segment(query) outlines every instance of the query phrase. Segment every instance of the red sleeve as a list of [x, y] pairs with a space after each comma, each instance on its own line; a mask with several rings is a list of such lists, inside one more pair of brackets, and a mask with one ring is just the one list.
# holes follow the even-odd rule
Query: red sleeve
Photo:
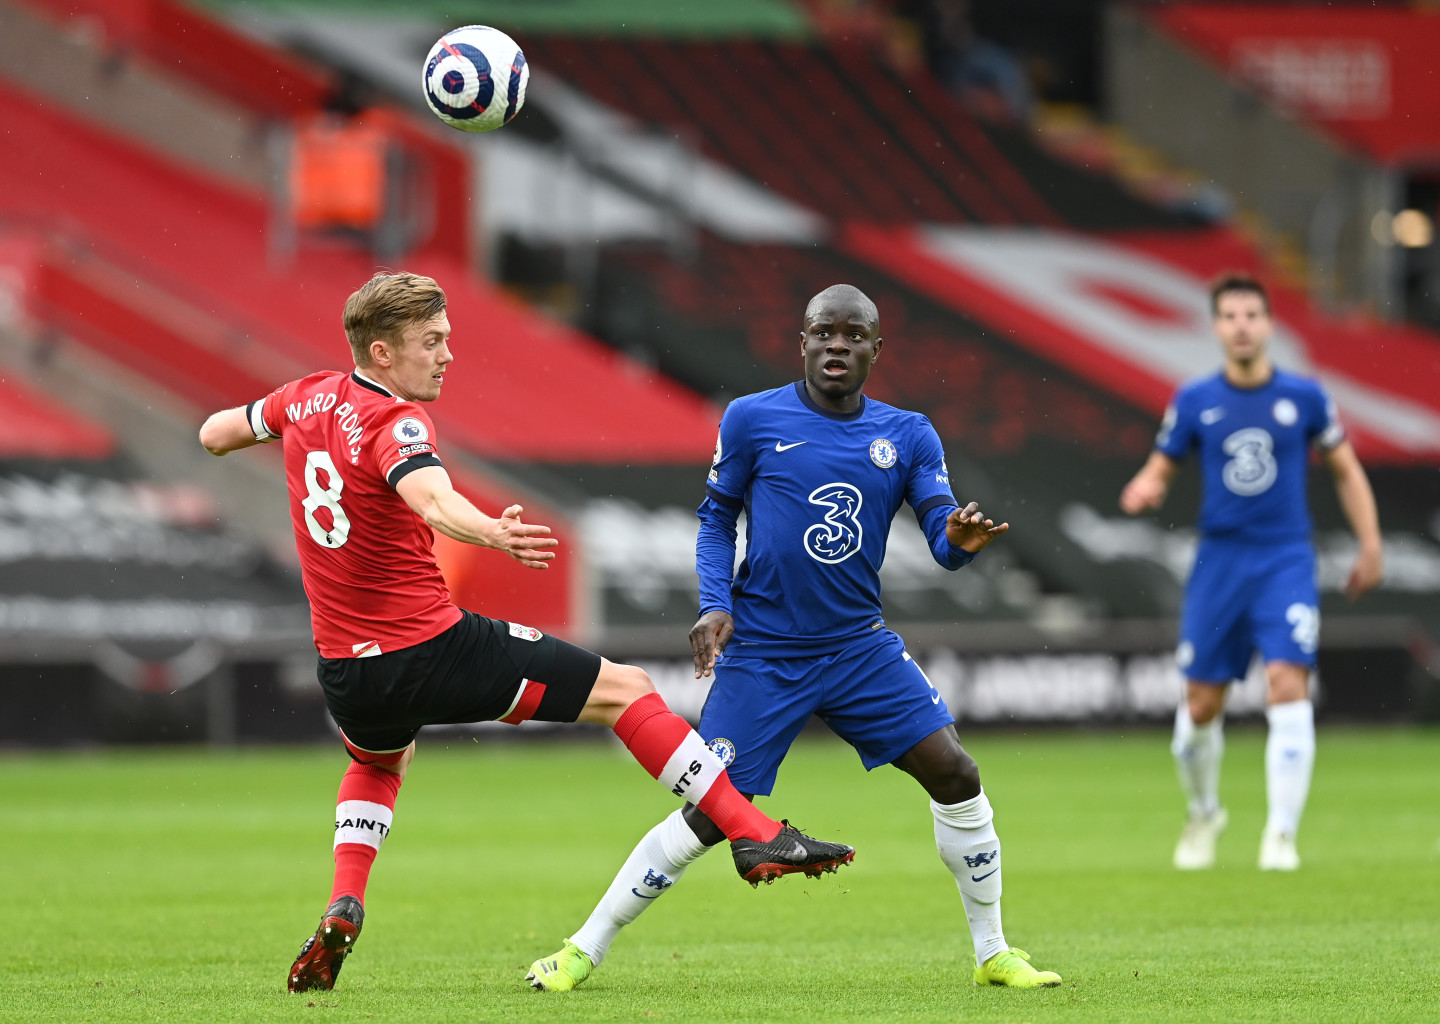
[[372, 454], [376, 469], [392, 488], [408, 473], [425, 466], [442, 465], [436, 450], [435, 428], [428, 415], [416, 403], [402, 402], [395, 405], [375, 422], [376, 438], [373, 443]]

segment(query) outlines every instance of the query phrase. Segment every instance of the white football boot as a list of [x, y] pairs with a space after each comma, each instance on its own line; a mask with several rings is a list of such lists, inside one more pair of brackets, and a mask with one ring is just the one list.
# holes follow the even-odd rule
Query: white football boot
[[1173, 865], [1177, 870], [1203, 870], [1213, 868], [1215, 861], [1216, 842], [1228, 824], [1228, 814], [1224, 808], [1219, 808], [1210, 815], [1190, 818], [1174, 850]]
[[1295, 871], [1300, 867], [1300, 861], [1294, 836], [1267, 829], [1263, 832], [1258, 861], [1258, 868], [1263, 871]]

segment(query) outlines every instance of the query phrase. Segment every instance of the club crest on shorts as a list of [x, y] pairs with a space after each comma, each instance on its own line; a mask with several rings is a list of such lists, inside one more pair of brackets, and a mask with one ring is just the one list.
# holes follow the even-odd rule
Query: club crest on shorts
[[897, 460], [897, 450], [895, 446], [890, 440], [882, 438], [873, 441], [870, 446], [869, 451], [870, 458], [879, 468], [886, 469], [893, 467]]
[[535, 642], [542, 638], [544, 634], [540, 630], [511, 621], [508, 625], [509, 633], [514, 637], [528, 641]]
[[1188, 640], [1180, 642], [1176, 650], [1175, 658], [1177, 666], [1182, 670], [1186, 669], [1193, 663], [1195, 656], [1195, 651], [1194, 644]]
[[1273, 404], [1272, 413], [1276, 422], [1284, 426], [1294, 425], [1298, 419], [1298, 408], [1290, 398], [1280, 398]]
[[428, 440], [428, 431], [424, 424], [416, 417], [405, 417], [396, 423], [392, 429], [392, 437], [402, 445], [419, 443]]
[[736, 758], [736, 749], [733, 743], [728, 739], [721, 737], [711, 741], [708, 745], [711, 750], [721, 762], [723, 766], [728, 767]]

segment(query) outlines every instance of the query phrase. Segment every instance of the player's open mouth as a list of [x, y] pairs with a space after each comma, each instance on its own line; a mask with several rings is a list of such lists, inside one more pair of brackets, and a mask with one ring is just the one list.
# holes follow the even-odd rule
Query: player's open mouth
[[833, 359], [826, 362], [822, 368], [822, 373], [830, 377], [837, 377], [844, 376], [848, 371], [848, 364], [841, 360]]

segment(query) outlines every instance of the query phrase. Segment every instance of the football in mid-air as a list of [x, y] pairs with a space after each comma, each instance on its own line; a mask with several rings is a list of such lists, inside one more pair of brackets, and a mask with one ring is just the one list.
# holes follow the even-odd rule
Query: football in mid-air
[[423, 69], [422, 88], [430, 109], [445, 123], [466, 132], [488, 132], [507, 124], [523, 106], [529, 74], [526, 58], [513, 39], [499, 29], [473, 24], [447, 33], [430, 49]]

